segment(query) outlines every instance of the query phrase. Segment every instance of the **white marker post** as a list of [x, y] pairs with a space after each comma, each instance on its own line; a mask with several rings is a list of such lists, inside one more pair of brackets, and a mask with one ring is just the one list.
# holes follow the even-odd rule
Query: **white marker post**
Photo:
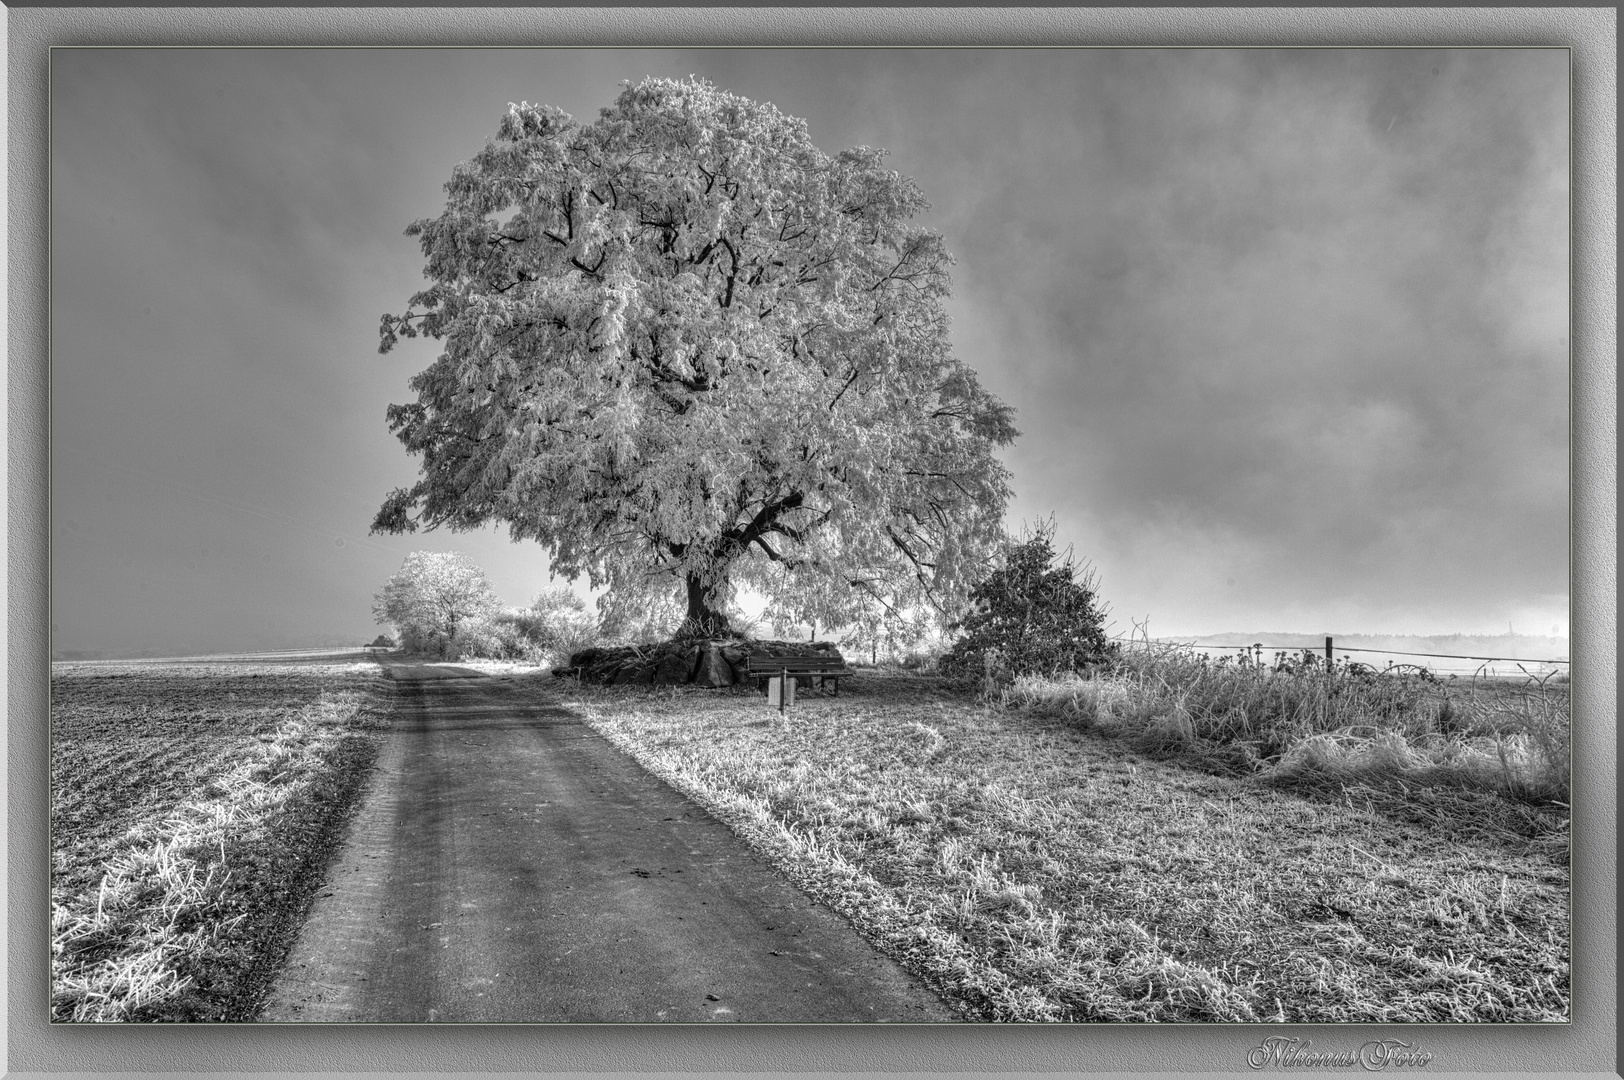
[[770, 707], [776, 707], [782, 713], [788, 705], [792, 705], [794, 701], [795, 678], [785, 675], [771, 677], [768, 681], [768, 703]]

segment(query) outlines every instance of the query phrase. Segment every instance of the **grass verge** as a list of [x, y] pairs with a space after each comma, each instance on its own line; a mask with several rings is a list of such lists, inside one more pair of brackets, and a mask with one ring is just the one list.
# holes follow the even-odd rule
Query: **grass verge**
[[1504, 826], [1554, 848], [1567, 848], [1571, 713], [1567, 684], [1540, 678], [1442, 681], [1414, 668], [1381, 672], [1342, 665], [1329, 677], [1323, 665], [1296, 663], [1282, 655], [1274, 666], [1213, 660], [1181, 650], [1142, 646], [1127, 649], [1113, 674], [1094, 679], [1022, 677], [999, 697], [1004, 704], [1068, 720], [1132, 742], [1137, 748], [1228, 773], [1257, 773], [1266, 781], [1303, 790], [1338, 792], [1351, 784], [1381, 790], [1389, 800], [1435, 803], [1452, 791], [1489, 792], [1506, 798], [1494, 815]]
[[989, 706], [947, 693], [933, 678], [864, 672], [835, 698], [802, 697], [783, 721], [750, 693], [567, 686], [566, 694], [596, 728], [645, 766], [713, 811], [799, 884], [972, 1017], [1001, 1021], [1562, 1021], [1569, 1012], [1567, 857], [1455, 816], [1457, 805], [1406, 820], [1366, 788], [1347, 786], [1338, 800], [1302, 797], [1251, 778], [1189, 769], [1089, 731], [1066, 717]]
[[261, 663], [65, 664], [52, 666], [52, 1021], [238, 1021], [252, 1019], [298, 928], [324, 864], [335, 849], [386, 721], [381, 672], [373, 663]]

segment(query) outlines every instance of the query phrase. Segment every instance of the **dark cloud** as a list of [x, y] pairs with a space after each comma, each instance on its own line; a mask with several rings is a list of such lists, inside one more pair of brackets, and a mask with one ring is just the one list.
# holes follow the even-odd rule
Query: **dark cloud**
[[53, 616], [63, 648], [239, 646], [271, 622], [285, 635], [366, 633], [370, 592], [416, 547], [467, 550], [515, 604], [547, 584], [544, 558], [498, 533], [369, 539], [365, 529], [385, 491], [411, 480], [416, 466], [384, 430], [383, 411], [434, 353], [424, 342], [376, 356], [376, 321], [420, 286], [420, 260], [403, 227], [436, 212], [451, 165], [476, 153], [510, 100], [549, 101], [588, 121], [627, 78], [696, 73], [806, 119], [820, 146], [885, 145], [893, 167], [920, 180], [956, 258], [955, 346], [1020, 413], [1011, 524], [1053, 513], [1063, 539], [1096, 563], [1120, 617], [1151, 615], [1162, 629], [1474, 630], [1567, 618], [1567, 55], [1559, 50], [519, 51], [83, 50], [53, 58]]

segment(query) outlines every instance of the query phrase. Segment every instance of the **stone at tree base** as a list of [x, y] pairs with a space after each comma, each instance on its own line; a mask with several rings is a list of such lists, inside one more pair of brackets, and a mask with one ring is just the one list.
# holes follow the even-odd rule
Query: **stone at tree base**
[[721, 659], [728, 665], [733, 683], [749, 683], [746, 667], [747, 651], [735, 645], [724, 646], [719, 652]]
[[579, 651], [571, 655], [567, 665], [577, 669], [589, 667], [596, 663], [609, 650], [594, 646]]
[[691, 681], [694, 665], [690, 660], [689, 654], [685, 651], [668, 653], [658, 659], [653, 668], [652, 682], [658, 685], [679, 685]]
[[706, 688], [718, 688], [732, 685], [737, 681], [725, 655], [728, 650], [713, 643], [707, 643], [701, 654], [693, 679], [694, 685]]

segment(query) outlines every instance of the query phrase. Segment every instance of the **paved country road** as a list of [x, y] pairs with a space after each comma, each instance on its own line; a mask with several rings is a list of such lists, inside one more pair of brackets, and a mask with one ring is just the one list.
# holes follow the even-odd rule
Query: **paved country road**
[[943, 1021], [957, 1018], [935, 996], [860, 939], [844, 920], [812, 902], [703, 809], [650, 775], [556, 702], [467, 668], [387, 664], [397, 689], [395, 721], [346, 846], [335, 862], [260, 1020], [270, 1021], [475, 1022], [758, 1022]]

